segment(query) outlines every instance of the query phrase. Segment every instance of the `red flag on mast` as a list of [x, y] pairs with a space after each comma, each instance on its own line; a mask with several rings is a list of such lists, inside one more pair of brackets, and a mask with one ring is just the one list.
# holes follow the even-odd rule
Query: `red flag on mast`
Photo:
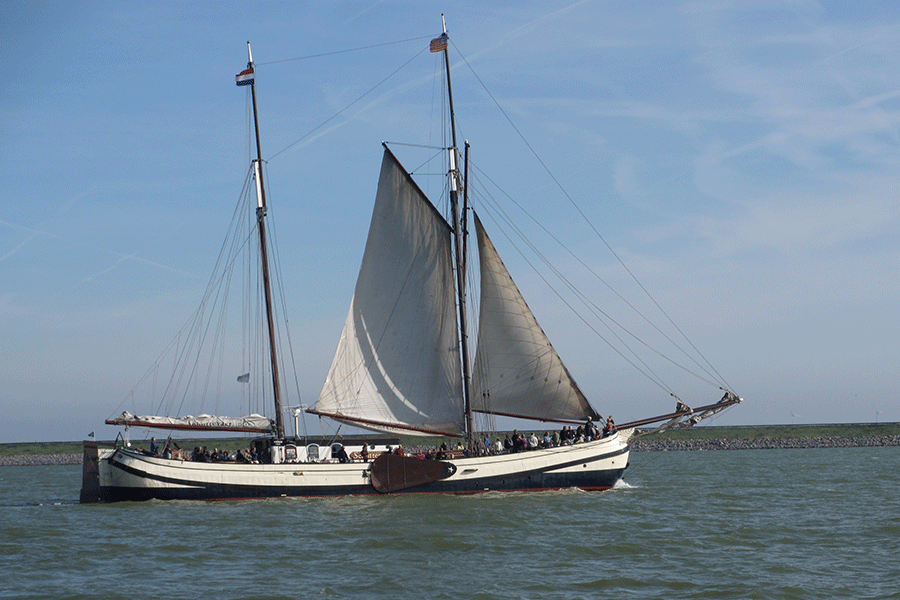
[[253, 84], [254, 80], [254, 69], [251, 65], [250, 67], [240, 73], [236, 77], [236, 85], [240, 86]]

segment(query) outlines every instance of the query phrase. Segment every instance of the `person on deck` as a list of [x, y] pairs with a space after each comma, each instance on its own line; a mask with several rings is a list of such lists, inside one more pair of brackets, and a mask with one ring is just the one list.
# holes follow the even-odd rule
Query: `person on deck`
[[172, 459], [172, 445], [173, 441], [171, 435], [167, 439], [162, 454], [163, 458]]
[[150, 454], [153, 456], [158, 456], [159, 452], [158, 445], [156, 440], [155, 437], [151, 437], [150, 448]]
[[607, 420], [606, 424], [603, 431], [603, 436], [605, 437], [609, 436], [613, 434], [617, 431], [615, 424], [611, 415], [610, 415]]
[[513, 452], [519, 452], [523, 450], [525, 445], [524, 436], [520, 435], [517, 430], [514, 429], [512, 437], [513, 447]]

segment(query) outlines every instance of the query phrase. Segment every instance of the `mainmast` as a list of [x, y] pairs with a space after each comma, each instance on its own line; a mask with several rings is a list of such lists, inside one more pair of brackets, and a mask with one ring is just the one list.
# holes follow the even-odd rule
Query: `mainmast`
[[431, 42], [431, 51], [443, 51], [446, 73], [452, 142], [449, 155], [450, 199], [453, 221], [456, 270], [462, 363], [466, 437], [468, 447], [472, 450], [474, 443], [474, 436], [471, 403], [471, 392], [466, 311], [466, 295], [465, 280], [466, 266], [465, 237], [467, 233], [461, 222], [458, 199], [461, 180], [459, 169], [459, 154], [457, 142], [448, 50], [448, 38], [445, 19], [442, 13], [442, 35]]
[[248, 68], [236, 76], [237, 86], [250, 85], [252, 101], [257, 157], [253, 162], [257, 192], [257, 208], [256, 212], [259, 235], [261, 258], [261, 262], [267, 319], [271, 367], [275, 408], [276, 438], [284, 438], [284, 432], [281, 393], [271, 292], [270, 276], [265, 221], [267, 210], [262, 171], [262, 161], [255, 87], [255, 74], [250, 45], [248, 40]]

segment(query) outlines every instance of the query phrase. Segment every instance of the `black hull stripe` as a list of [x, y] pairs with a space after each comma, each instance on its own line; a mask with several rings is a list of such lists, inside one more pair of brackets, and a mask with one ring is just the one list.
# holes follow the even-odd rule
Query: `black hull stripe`
[[[100, 489], [100, 502], [159, 500], [201, 500], [205, 501], [246, 500], [286, 497], [334, 497], [356, 495], [382, 495], [369, 484], [360, 486], [308, 487], [293, 487], [252, 489], [248, 486], [231, 486], [225, 485], [191, 489], [177, 488], [128, 488], [106, 487]], [[404, 490], [386, 495], [413, 494], [459, 494], [464, 495], [490, 492], [541, 491], [577, 488], [586, 491], [599, 491], [611, 489], [625, 469], [617, 469], [594, 474], [590, 479], [582, 476], [569, 476], [538, 480], [526, 477], [487, 479], [450, 484], [441, 482]]]

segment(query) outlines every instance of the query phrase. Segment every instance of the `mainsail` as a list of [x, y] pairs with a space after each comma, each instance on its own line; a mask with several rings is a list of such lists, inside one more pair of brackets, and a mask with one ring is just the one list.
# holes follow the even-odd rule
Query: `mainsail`
[[460, 434], [464, 428], [464, 412], [461, 389], [459, 342], [455, 310], [451, 252], [450, 227], [389, 150], [385, 148], [369, 235], [353, 298], [335, 356], [316, 405], [310, 412], [372, 429], [386, 431], [409, 430], [433, 434]]
[[529, 308], [494, 247], [476, 214], [475, 223], [480, 261], [480, 317], [475, 364], [473, 371], [473, 410], [489, 413], [534, 419], [563, 421], [584, 420], [598, 415], [574, 381]]

